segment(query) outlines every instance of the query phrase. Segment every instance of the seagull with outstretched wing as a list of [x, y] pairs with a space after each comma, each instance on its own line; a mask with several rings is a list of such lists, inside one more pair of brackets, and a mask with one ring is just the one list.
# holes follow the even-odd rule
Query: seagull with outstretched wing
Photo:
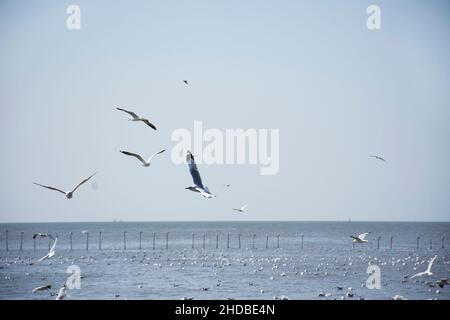
[[186, 160], [188, 164], [188, 167], [194, 183], [193, 185], [186, 188], [187, 189], [194, 192], [199, 192], [202, 196], [206, 198], [211, 198], [216, 196], [212, 194], [207, 187], [203, 185], [194, 157], [190, 151], [187, 151]]
[[246, 205], [242, 206], [242, 207], [238, 209], [239, 208], [233, 208], [233, 210], [239, 212], [239, 213], [243, 213], [245, 209], [247, 206], [248, 205]]
[[368, 157], [374, 158], [381, 161], [386, 162], [386, 161], [383, 157], [376, 155], [371, 155]]
[[356, 243], [367, 243], [368, 241], [369, 240], [365, 240], [365, 237], [369, 234], [371, 233], [369, 232], [365, 233], [364, 233], [357, 236], [351, 236], [349, 237], [353, 238], [353, 242]]
[[167, 150], [163, 150], [156, 153], [155, 153], [148, 158], [148, 160], [145, 160], [138, 154], [126, 151], [119, 151], [123, 154], [137, 158], [138, 160], [142, 162], [142, 166], [144, 167], [148, 167], [151, 165], [151, 161], [153, 158], [153, 157], [166, 151]]
[[38, 260], [40, 262], [46, 259], [48, 259], [54, 256], [55, 254], [55, 249], [57, 242], [58, 238], [56, 236], [53, 242], [53, 244], [48, 253], [44, 256]]
[[138, 121], [142, 121], [143, 122], [153, 129], [156, 130], [157, 130], [156, 126], [149, 121], [148, 119], [140, 117], [135, 113], [122, 108], [116, 108], [117, 110], [122, 111], [130, 115], [132, 117], [128, 120], [130, 121], [134, 121], [134, 122]]
[[60, 189], [50, 186], [44, 185], [34, 182], [34, 184], [39, 186], [45, 188], [52, 190], [57, 191], [64, 194], [65, 195], [67, 199], [71, 199], [73, 197], [73, 193], [82, 185], [92, 178], [97, 172], [93, 174], [79, 183], [73, 190], [69, 191], [64, 191]]
[[37, 287], [32, 290], [32, 293], [34, 293], [42, 291], [46, 291], [51, 289], [51, 284], [47, 284], [49, 285], [39, 286]]
[[433, 264], [437, 257], [437, 255], [435, 255], [429, 262], [427, 269], [423, 272], [418, 273], [410, 277], [410, 279], [417, 278], [415, 277], [430, 276], [434, 274], [431, 272], [431, 268]]

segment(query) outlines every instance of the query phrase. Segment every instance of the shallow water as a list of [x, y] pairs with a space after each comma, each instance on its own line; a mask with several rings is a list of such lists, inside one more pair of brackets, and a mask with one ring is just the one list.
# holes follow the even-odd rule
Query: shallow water
[[[0, 299], [52, 299], [71, 274], [66, 273], [67, 266], [76, 265], [81, 269], [81, 289], [67, 290], [68, 299], [180, 299], [187, 296], [196, 299], [272, 299], [283, 296], [292, 299], [342, 299], [348, 292], [354, 295], [345, 299], [389, 299], [397, 294], [409, 299], [450, 299], [450, 285], [443, 288], [429, 285], [441, 278], [448, 278], [450, 273], [450, 223], [286, 222], [206, 222], [146, 223], [62, 223], [40, 224], [0, 224]], [[58, 236], [55, 257], [37, 263], [48, 251], [49, 241], [45, 238], [36, 239], [36, 251], [32, 237], [34, 232], [47, 232]], [[365, 285], [368, 276], [366, 272], [369, 265], [378, 265], [381, 271], [381, 289], [368, 289]], [[433, 276], [406, 281], [405, 276], [424, 271], [433, 255], [439, 256], [432, 268]], [[370, 242], [352, 247], [351, 236], [367, 231], [373, 231], [367, 238]], [[31, 293], [32, 288], [52, 283], [52, 288], [49, 292]], [[99, 250], [99, 232], [102, 232], [101, 250]], [[86, 234], [81, 234], [82, 229], [89, 231], [89, 243]], [[139, 247], [139, 234], [142, 230], [141, 251]], [[6, 251], [6, 230], [8, 230], [8, 251]], [[327, 293], [327, 297], [318, 297], [320, 292]], [[23, 235], [22, 251], [20, 247], [21, 231]], [[72, 250], [70, 250], [70, 232], [72, 232]], [[155, 249], [153, 249], [153, 235], [155, 231]], [[166, 249], [166, 235], [168, 231], [168, 249]], [[124, 230], [127, 249], [124, 250]], [[192, 233], [194, 233], [194, 248], [192, 248]], [[241, 234], [241, 248], [239, 248], [239, 234]], [[391, 250], [390, 236], [394, 236]], [[421, 237], [417, 250], [417, 236]], [[203, 234], [205, 239], [203, 250]]]

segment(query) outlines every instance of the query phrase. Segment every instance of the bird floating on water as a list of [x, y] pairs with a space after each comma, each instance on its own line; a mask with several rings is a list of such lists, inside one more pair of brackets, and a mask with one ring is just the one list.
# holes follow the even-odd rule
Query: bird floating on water
[[97, 172], [93, 174], [79, 183], [72, 191], [64, 191], [60, 189], [50, 186], [43, 185], [38, 183], [34, 182], [34, 184], [39, 186], [45, 188], [52, 190], [57, 191], [61, 193], [65, 194], [65, 195], [67, 199], [71, 199], [73, 197], [73, 193], [82, 185], [85, 183], [95, 175], [96, 175]]
[[128, 120], [131, 121], [135, 122], [137, 121], [141, 121], [148, 125], [150, 127], [155, 130], [157, 130], [156, 126], [149, 121], [148, 119], [140, 117], [135, 113], [131, 111], [129, 111], [125, 109], [120, 108], [116, 108], [117, 110], [122, 111], [129, 114], [132, 117]]
[[187, 151], [186, 159], [188, 164], [188, 167], [194, 183], [193, 185], [186, 188], [187, 189], [194, 192], [199, 192], [202, 196], [206, 198], [210, 198], [215, 197], [215, 195], [211, 193], [207, 187], [203, 185], [194, 157], [190, 151]]
[[66, 292], [66, 287], [67, 286], [63, 285], [62, 286], [60, 289], [56, 298], [56, 300], [62, 300], [66, 297], [65, 290]]
[[133, 152], [124, 151], [120, 151], [121, 153], [126, 155], [135, 157], [136, 158], [140, 161], [142, 162], [142, 166], [144, 167], [148, 167], [151, 165], [151, 161], [153, 158], [153, 157], [166, 151], [167, 150], [163, 150], [156, 153], [155, 153], [149, 157], [147, 161], [142, 158], [139, 154], [131, 153]]

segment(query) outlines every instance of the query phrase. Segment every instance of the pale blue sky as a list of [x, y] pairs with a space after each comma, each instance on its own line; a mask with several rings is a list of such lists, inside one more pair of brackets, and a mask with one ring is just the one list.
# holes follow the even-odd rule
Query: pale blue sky
[[[382, 1], [338, 0], [316, 1], [210, 1], [32, 1], [2, 0], [0, 4], [0, 101], [2, 112], [0, 120], [0, 144], [2, 149], [0, 191], [0, 221], [188, 220], [347, 220], [401, 220], [450, 221], [450, 103], [450, 6], [448, 1], [412, 0]], [[202, 120], [206, 128], [280, 128], [280, 173], [275, 176], [259, 176], [259, 166], [240, 165], [199, 166], [203, 179], [218, 198], [208, 200], [184, 189], [191, 181], [186, 165], [174, 166], [168, 153], [156, 160], [151, 168], [143, 168], [117, 151], [123, 149], [147, 154], [176, 145], [169, 138], [174, 129], [182, 128], [193, 129], [193, 120]], [[80, 188], [72, 199], [33, 185], [35, 181], [68, 189], [94, 171], [100, 171], [95, 179], [96, 188], [89, 184]], [[126, 116], [113, 109], [117, 106], [128, 107], [152, 119], [160, 130], [155, 132], [141, 124], [126, 122]], [[369, 31], [366, 27], [366, 8], [372, 4], [380, 5], [382, 14], [382, 31]], [[71, 3], [81, 6], [82, 28], [78, 31], [66, 30], [66, 9]], [[248, 203], [247, 215], [237, 217], [230, 209]], [[367, 158], [369, 154], [381, 154], [389, 161], [385, 163]], [[223, 189], [224, 183], [231, 183], [233, 188]], [[189, 78], [189, 88], [181, 82]]]

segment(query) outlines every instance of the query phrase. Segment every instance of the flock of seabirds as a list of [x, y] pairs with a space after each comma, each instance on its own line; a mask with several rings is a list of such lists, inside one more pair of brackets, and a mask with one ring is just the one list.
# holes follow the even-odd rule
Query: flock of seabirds
[[[193, 180], [193, 185], [184, 188], [193, 192], [199, 193], [206, 198], [211, 198], [216, 197], [203, 183], [193, 154], [187, 150], [186, 160], [190, 174]], [[96, 172], [83, 180], [71, 190], [65, 191], [55, 187], [34, 182], [35, 185], [51, 190], [59, 192], [65, 195], [67, 199], [71, 199], [77, 189], [90, 180], [90, 179], [98, 173]], [[33, 235], [33, 240], [37, 237], [49, 237], [53, 242], [48, 253], [37, 261], [40, 262], [52, 258], [55, 254], [55, 250], [58, 238], [48, 233], [37, 233]], [[120, 153], [138, 159], [141, 163], [143, 167], [150, 167], [153, 158], [167, 150], [162, 150], [153, 154], [146, 160], [139, 154], [127, 151], [120, 150]], [[128, 121], [138, 122], [142, 122], [154, 130], [157, 130], [156, 126], [146, 118], [138, 116], [135, 112], [121, 108], [115, 108], [119, 111], [126, 113], [131, 117]], [[426, 270], [415, 274], [407, 278], [412, 279], [418, 277], [424, 277], [434, 275], [431, 271], [432, 266], [438, 256], [435, 256], [430, 259]], [[363, 244], [369, 242], [365, 237], [371, 233], [367, 232], [356, 236], [350, 236], [353, 240], [353, 244]], [[56, 300], [61, 300], [66, 298], [66, 286], [64, 283], [56, 296]], [[37, 287], [32, 290], [33, 293], [43, 291], [47, 291], [51, 289], [51, 284], [41, 286]], [[443, 278], [433, 283], [442, 288], [447, 285], [450, 285], [447, 278]], [[243, 213], [248, 205], [245, 205], [239, 208], [233, 208], [233, 210], [239, 213]], [[371, 155], [368, 157], [385, 162], [387, 161], [379, 155]], [[400, 300], [405, 299], [401, 296], [397, 295], [391, 299]], [[319, 293], [319, 297], [326, 297], [327, 293]], [[287, 299], [283, 296], [281, 297], [273, 297], [276, 299]], [[182, 81], [189, 86], [187, 79]], [[352, 293], [347, 293], [347, 296], [352, 297]], [[230, 184], [226, 184], [225, 187], [230, 187]], [[338, 287], [338, 291], [344, 288]]]

